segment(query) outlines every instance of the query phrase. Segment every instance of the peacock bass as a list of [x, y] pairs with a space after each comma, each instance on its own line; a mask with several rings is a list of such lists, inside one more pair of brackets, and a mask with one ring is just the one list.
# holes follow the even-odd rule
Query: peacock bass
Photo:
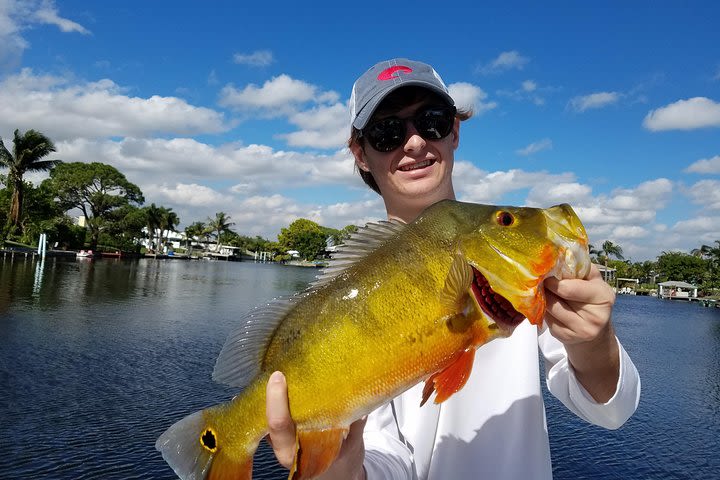
[[586, 231], [571, 207], [565, 204], [545, 209], [483, 205], [444, 200], [429, 207], [413, 223], [381, 222], [368, 225], [349, 238], [322, 276], [303, 293], [250, 312], [224, 345], [214, 369], [213, 379], [244, 389], [231, 401], [190, 415], [170, 427], [156, 442], [156, 447], [181, 479], [252, 479], [253, 453], [266, 433], [265, 394], [267, 379], [276, 370], [284, 372], [288, 385], [290, 410], [297, 427], [296, 454], [288, 479], [312, 479], [326, 470], [336, 457], [350, 424], [418, 383], [425, 381], [422, 404], [434, 393], [438, 404], [460, 390], [470, 375], [475, 349], [495, 338], [508, 336], [525, 319], [540, 326], [545, 310], [543, 278], [584, 278], [590, 270]]

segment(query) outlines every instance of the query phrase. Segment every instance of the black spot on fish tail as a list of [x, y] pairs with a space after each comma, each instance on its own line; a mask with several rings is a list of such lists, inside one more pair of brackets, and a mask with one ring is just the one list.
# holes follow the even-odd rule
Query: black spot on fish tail
[[215, 432], [211, 428], [207, 428], [203, 433], [200, 438], [200, 442], [203, 447], [207, 450], [213, 453], [217, 450], [217, 440]]

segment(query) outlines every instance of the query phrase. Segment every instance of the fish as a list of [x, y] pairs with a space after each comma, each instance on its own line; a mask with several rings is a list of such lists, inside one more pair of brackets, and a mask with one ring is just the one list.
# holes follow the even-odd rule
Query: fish
[[546, 304], [543, 281], [546, 277], [585, 278], [590, 270], [587, 233], [570, 204], [541, 208], [486, 205], [444, 200], [427, 207], [414, 222], [384, 221], [367, 224], [347, 240], [322, 274], [305, 291], [251, 310], [223, 345], [213, 371], [213, 379], [241, 390], [232, 400], [189, 415], [168, 428], [156, 441], [156, 448], [181, 479], [252, 479], [253, 454], [268, 431], [265, 410], [266, 383], [273, 372], [282, 370], [287, 380], [290, 413], [296, 424], [296, 455], [287, 479], [316, 478], [332, 464], [352, 423], [423, 381], [422, 405], [434, 395], [434, 403], [442, 403], [462, 388], [470, 375], [476, 349], [496, 338], [508, 337], [524, 319], [541, 326]]

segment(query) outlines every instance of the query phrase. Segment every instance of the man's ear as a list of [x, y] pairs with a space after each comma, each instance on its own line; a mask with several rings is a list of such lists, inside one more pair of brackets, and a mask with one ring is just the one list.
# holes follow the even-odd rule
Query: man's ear
[[370, 170], [364, 158], [364, 151], [362, 147], [356, 141], [349, 147], [355, 159], [355, 162], [358, 168], [368, 173]]

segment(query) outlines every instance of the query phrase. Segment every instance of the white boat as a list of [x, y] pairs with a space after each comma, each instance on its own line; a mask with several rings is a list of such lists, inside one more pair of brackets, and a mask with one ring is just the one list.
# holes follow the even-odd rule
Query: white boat
[[90, 258], [94, 257], [94, 254], [92, 250], [80, 250], [76, 255], [77, 258]]

